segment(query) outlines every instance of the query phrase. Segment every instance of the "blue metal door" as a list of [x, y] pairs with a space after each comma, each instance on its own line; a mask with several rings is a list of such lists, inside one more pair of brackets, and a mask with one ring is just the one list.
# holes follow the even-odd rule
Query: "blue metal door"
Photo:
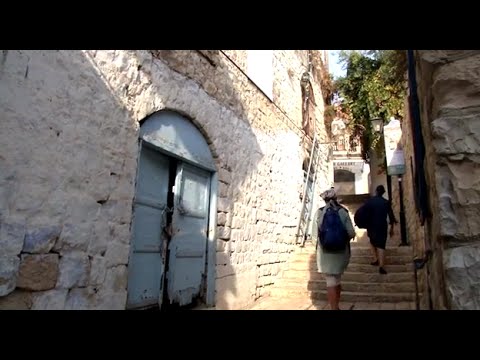
[[196, 296], [201, 295], [206, 268], [206, 255], [208, 230], [209, 200], [211, 173], [185, 163], [180, 163], [177, 170], [174, 192], [174, 210], [172, 222], [172, 237], [169, 247], [169, 268], [167, 276], [168, 280], [168, 297], [170, 302], [185, 305], [191, 303]]
[[166, 219], [167, 202], [169, 175], [169, 158], [159, 152], [152, 149], [141, 143], [136, 193], [134, 204], [132, 231], [132, 241], [129, 264], [128, 285], [127, 308], [138, 308], [161, 304], [163, 296], [163, 291], [165, 260], [167, 241], [164, 230]]

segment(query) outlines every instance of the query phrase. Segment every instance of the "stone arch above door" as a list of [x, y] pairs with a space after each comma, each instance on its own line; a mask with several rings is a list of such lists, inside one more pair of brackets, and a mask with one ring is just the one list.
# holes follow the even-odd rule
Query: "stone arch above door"
[[356, 193], [355, 186], [355, 173], [347, 170], [341, 169], [334, 169], [334, 184], [336, 191], [338, 195], [346, 195], [350, 194], [352, 195]]
[[334, 182], [355, 182], [355, 174], [352, 172], [347, 170], [341, 169], [336, 169], [334, 172]]
[[215, 173], [216, 169], [215, 162], [208, 144], [203, 135], [195, 125], [189, 120], [183, 116], [173, 111], [168, 110], [165, 110], [154, 113], [145, 119], [140, 128], [140, 138], [154, 146], [159, 148], [171, 155]]

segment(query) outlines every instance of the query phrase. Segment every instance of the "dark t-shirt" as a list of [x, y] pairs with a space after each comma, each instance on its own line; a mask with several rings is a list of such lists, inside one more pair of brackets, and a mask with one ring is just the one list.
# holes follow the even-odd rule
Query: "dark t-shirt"
[[375, 196], [368, 200], [365, 206], [370, 219], [367, 229], [367, 233], [370, 239], [371, 244], [376, 247], [381, 249], [385, 249], [388, 233], [387, 215], [388, 216], [391, 224], [396, 222], [391, 206], [390, 202], [381, 196]]
[[366, 205], [370, 219], [370, 228], [381, 228], [386, 227], [387, 223], [387, 215], [389, 218], [389, 223], [392, 224], [396, 222], [390, 202], [381, 196], [374, 196], [367, 201]]

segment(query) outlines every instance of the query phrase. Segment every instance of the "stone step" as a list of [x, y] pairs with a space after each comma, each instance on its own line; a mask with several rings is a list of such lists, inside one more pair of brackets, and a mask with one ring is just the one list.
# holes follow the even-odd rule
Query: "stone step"
[[[408, 310], [415, 310], [415, 302], [382, 303], [368, 302], [347, 302], [342, 300], [340, 303], [340, 308], [344, 310]], [[330, 308], [326, 300], [318, 300], [313, 302], [306, 310], [329, 310]]]
[[[319, 300], [313, 301], [309, 298], [303, 299], [297, 299], [273, 298], [269, 296], [258, 300], [257, 302], [247, 308], [249, 310], [329, 310], [330, 308], [326, 300]], [[340, 304], [340, 308], [344, 310], [350, 309], [353, 310], [415, 310], [415, 302], [384, 303], [362, 302], [351, 303], [342, 300]]]
[[[386, 248], [385, 253], [387, 257], [390, 256], [407, 256], [411, 258], [413, 258], [413, 252], [412, 248], [408, 247], [395, 247], [393, 248]], [[370, 248], [362, 246], [363, 247], [353, 247], [351, 248], [352, 256], [372, 256], [372, 253]]]
[[[408, 264], [412, 266], [413, 266], [413, 258], [411, 255], [405, 256], [404, 255], [394, 256], [387, 255], [386, 257], [385, 255], [385, 262], [386, 266], [391, 265], [403, 265]], [[351, 259], [350, 260], [350, 264], [366, 264], [370, 265], [372, 261], [372, 256], [358, 256], [352, 255]]]
[[[379, 270], [377, 266], [373, 266], [369, 264], [356, 264], [350, 263], [347, 268], [349, 272], [353, 272], [374, 273], [378, 273]], [[411, 272], [413, 271], [413, 263], [401, 264], [388, 264], [384, 267], [388, 273], [392, 273]]]
[[[363, 283], [394, 283], [414, 281], [414, 276], [413, 271], [409, 272], [389, 273], [385, 275], [380, 274], [377, 272], [368, 273], [360, 272], [353, 272], [347, 271], [342, 276], [342, 281], [349, 281]], [[282, 275], [283, 279], [297, 279], [320, 280], [324, 281], [324, 275], [315, 271], [308, 272], [300, 270], [287, 270]]]
[[[300, 261], [296, 262], [294, 261], [290, 262], [286, 271], [293, 270], [300, 271], [304, 271], [308, 274], [309, 271], [317, 271], [316, 261], [314, 259], [311, 261]], [[352, 272], [373, 273], [378, 273], [378, 267], [367, 264], [358, 264], [350, 263], [346, 271]], [[385, 267], [386, 271], [390, 273], [411, 272], [413, 269], [413, 263], [403, 264], [404, 265], [396, 264], [392, 265], [388, 263]]]
[[[342, 291], [341, 296], [341, 302], [367, 302], [390, 303], [412, 302], [415, 301], [415, 293], [366, 293]], [[325, 290], [317, 290], [313, 291], [284, 288], [276, 288], [271, 291], [271, 297], [307, 297], [313, 300], [327, 300], [327, 295]]]
[[[413, 256], [413, 248], [410, 246], [387, 246], [386, 250], [386, 254], [390, 256]], [[351, 247], [352, 255], [367, 256], [371, 256], [371, 250], [369, 246], [367, 246], [363, 243], [351, 243]], [[316, 246], [309, 244], [302, 248], [295, 249], [296, 254], [294, 255], [305, 256], [309, 254], [314, 254], [316, 250]]]
[[[352, 303], [353, 307], [352, 311], [353, 310], [416, 310], [415, 302], [410, 302], [388, 303], [382, 303], [360, 302]], [[341, 302], [341, 306], [343, 305], [344, 308], [348, 309], [350, 303]]]
[[[387, 255], [385, 258], [385, 265], [400, 265], [409, 264], [413, 266], [413, 256], [405, 256], [401, 255], [397, 256], [391, 256]], [[371, 256], [360, 256], [352, 255], [350, 260], [350, 264], [369, 264], [373, 261]], [[296, 256], [292, 259], [291, 263], [315, 261], [315, 255], [313, 254], [306, 257], [300, 257], [300, 258]]]
[[[377, 283], [373, 282], [369, 283], [364, 283], [345, 281], [342, 278], [342, 290], [351, 292], [374, 293], [393, 293], [414, 292], [415, 288], [413, 281], [392, 283], [385, 282]], [[292, 279], [282, 279], [276, 286], [279, 288], [286, 288], [291, 289], [296, 288], [301, 291], [306, 289], [310, 291], [325, 290], [326, 288], [326, 283], [324, 280]]]

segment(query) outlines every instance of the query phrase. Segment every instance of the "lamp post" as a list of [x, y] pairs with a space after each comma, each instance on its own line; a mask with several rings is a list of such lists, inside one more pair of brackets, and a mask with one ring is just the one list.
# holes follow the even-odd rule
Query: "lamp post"
[[372, 119], [371, 120], [372, 127], [374, 131], [375, 132], [381, 134], [383, 131], [383, 127], [384, 123], [382, 118], [377, 117]]
[[[406, 224], [404, 207], [403, 194], [403, 179], [401, 174], [398, 174], [399, 197], [400, 201], [400, 218], [401, 238], [401, 242], [400, 246], [408, 246], [407, 240], [406, 229]], [[382, 118], [378, 117], [371, 119], [371, 124], [374, 131], [375, 132], [383, 135], [384, 122]], [[386, 174], [388, 179], [390, 175], [388, 173], [388, 165], [387, 167]], [[392, 201], [391, 196], [391, 192], [389, 188], [389, 196], [390, 201]], [[387, 186], [390, 187], [390, 182], [388, 180], [387, 183]]]

